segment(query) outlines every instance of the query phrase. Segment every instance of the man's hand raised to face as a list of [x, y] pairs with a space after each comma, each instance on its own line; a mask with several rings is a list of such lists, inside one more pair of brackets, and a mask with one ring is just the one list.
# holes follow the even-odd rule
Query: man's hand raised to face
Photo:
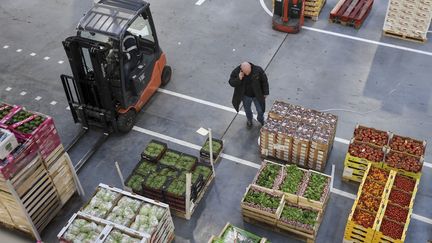
[[245, 74], [244, 74], [242, 70], [240, 70], [239, 75], [239, 79], [242, 80], [243, 79]]

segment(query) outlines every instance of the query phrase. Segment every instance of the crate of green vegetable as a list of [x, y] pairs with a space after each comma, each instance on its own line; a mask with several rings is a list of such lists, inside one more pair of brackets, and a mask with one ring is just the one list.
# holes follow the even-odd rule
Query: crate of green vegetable
[[168, 148], [162, 157], [159, 161], [160, 164], [174, 168], [176, 168], [177, 163], [180, 158], [181, 154], [180, 152], [173, 150], [169, 149]]
[[262, 162], [261, 167], [257, 174], [256, 175], [254, 181], [253, 179], [253, 184], [270, 189], [278, 189], [278, 188], [281, 183], [284, 176], [284, 166], [281, 165], [270, 161], [265, 160], [267, 161]]
[[[213, 137], [212, 141], [212, 145], [213, 159], [217, 159], [219, 155], [222, 150], [223, 146], [223, 141], [218, 139], [214, 139]], [[206, 142], [205, 142], [200, 151], [200, 156], [207, 159], [210, 158], [210, 152], [209, 139], [207, 138]]]
[[302, 186], [300, 190], [299, 199], [299, 206], [311, 207], [318, 210], [323, 211], [329, 198], [330, 193], [330, 189], [331, 177], [325, 174], [309, 170], [308, 180]]
[[237, 227], [233, 225], [228, 222], [225, 226], [217, 238], [216, 236], [214, 242], [223, 243], [242, 242], [259, 243], [263, 243], [268, 242], [267, 239], [256, 235], [250, 232], [243, 229]]
[[133, 171], [134, 173], [141, 174], [141, 175], [146, 176], [151, 173], [156, 172], [158, 168], [157, 164], [144, 159], [137, 164], [137, 165]]
[[307, 181], [308, 175], [309, 175], [307, 170], [300, 168], [295, 165], [287, 165], [285, 168], [284, 178], [283, 178], [282, 182], [277, 189], [285, 193], [285, 200], [292, 203], [297, 204], [298, 204], [300, 189], [301, 189], [303, 184]]
[[290, 231], [296, 230], [308, 234], [313, 238], [315, 237], [318, 231], [320, 223], [321, 212], [317, 210], [313, 210], [309, 208], [306, 208], [286, 202], [281, 214], [281, 216], [277, 223], [277, 227], [285, 230]]
[[13, 106], [8, 104], [2, 103], [0, 103], [0, 126], [1, 128], [5, 128], [9, 127], [4, 123], [14, 114], [15, 111], [19, 109], [19, 107], [17, 106]]
[[[164, 191], [164, 196], [168, 204], [178, 210], [185, 211], [186, 205], [186, 174], [184, 173], [179, 176], [179, 177], [171, 179]], [[202, 184], [202, 177], [201, 175], [195, 179], [195, 181], [193, 177], [191, 183], [191, 191], [190, 200], [195, 201], [198, 193], [197, 188], [199, 184]]]
[[279, 218], [285, 202], [284, 199], [284, 195], [282, 192], [265, 188], [255, 185], [251, 184], [247, 189], [241, 202], [242, 212], [244, 216], [255, 219], [262, 222], [275, 225], [278, 218]]
[[198, 160], [198, 158], [194, 156], [187, 154], [183, 153], [177, 161], [177, 162], [174, 166], [175, 168], [179, 170], [192, 171], [194, 168]]
[[141, 154], [142, 159], [144, 159], [153, 162], [157, 162], [163, 155], [167, 149], [167, 144], [156, 140], [151, 140], [144, 150]]
[[203, 179], [203, 183], [200, 185], [198, 185], [197, 189], [198, 193], [201, 191], [204, 186], [205, 185], [207, 184], [211, 177], [213, 173], [212, 168], [211, 166], [204, 163], [197, 163], [197, 164], [194, 171], [193, 170], [192, 178], [193, 182], [196, 177], [197, 179], [199, 175], [201, 175]]
[[126, 180], [125, 185], [127, 187], [128, 191], [131, 191], [138, 194], [142, 194], [142, 185], [145, 179], [145, 176], [141, 174], [136, 173], [132, 173]]

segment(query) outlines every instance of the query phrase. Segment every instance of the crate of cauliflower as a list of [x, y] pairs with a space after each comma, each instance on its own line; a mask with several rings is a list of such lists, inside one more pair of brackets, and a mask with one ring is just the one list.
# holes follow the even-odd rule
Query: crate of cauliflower
[[99, 185], [91, 198], [81, 209], [78, 213], [73, 216], [59, 234], [58, 239], [62, 242], [125, 242], [129, 243], [142, 242], [170, 242], [174, 237], [174, 227], [168, 205], [116, 188], [102, 184]]

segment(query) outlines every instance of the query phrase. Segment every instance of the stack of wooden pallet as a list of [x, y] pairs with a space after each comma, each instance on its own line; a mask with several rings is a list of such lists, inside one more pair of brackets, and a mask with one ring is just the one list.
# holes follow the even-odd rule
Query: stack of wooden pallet
[[315, 21], [317, 21], [320, 13], [326, 2], [326, 0], [306, 0], [305, 3], [305, 9], [304, 13], [305, 17], [308, 17]]
[[63, 148], [52, 118], [38, 113], [27, 111], [22, 107], [0, 103], [0, 127], [4, 129], [0, 131], [0, 169], [0, 223], [4, 226], [24, 232], [37, 240], [41, 240], [39, 233], [47, 226], [50, 221], [77, 190], [82, 193], [79, 181], [69, 157]]
[[271, 157], [299, 165], [303, 167], [323, 171], [334, 141], [337, 123], [337, 117], [331, 114], [308, 109], [295, 105], [288, 104], [277, 100], [273, 105], [269, 113], [269, 117], [264, 125], [261, 129], [260, 140], [260, 151], [262, 156], [267, 157]]
[[83, 237], [90, 242], [138, 242], [143, 243], [164, 242], [168, 243], [173, 241], [174, 237], [174, 226], [168, 205], [116, 188], [100, 183], [91, 199], [82, 207], [80, 211], [73, 215], [66, 225], [59, 233], [57, 237], [62, 242], [72, 242]]
[[343, 25], [350, 26], [358, 29], [360, 28], [370, 12], [373, 4], [373, 0], [340, 0], [336, 6], [332, 10], [330, 14], [329, 21], [335, 23], [339, 23]]
[[428, 32], [432, 17], [432, 0], [389, 0], [383, 31], [385, 35], [402, 39], [419, 42], [423, 42], [427, 41], [427, 32]]

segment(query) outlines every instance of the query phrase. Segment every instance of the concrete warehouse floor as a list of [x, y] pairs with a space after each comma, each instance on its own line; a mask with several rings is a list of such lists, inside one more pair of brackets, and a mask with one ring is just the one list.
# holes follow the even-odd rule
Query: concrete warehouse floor
[[[258, 127], [247, 131], [245, 117], [234, 113], [229, 109], [203, 104], [203, 100], [231, 108], [232, 89], [227, 82], [231, 70], [243, 60], [248, 60], [266, 69], [270, 84], [270, 92], [267, 109], [276, 100], [283, 100], [318, 110], [327, 110], [339, 116], [337, 137], [347, 139], [351, 137], [354, 127], [358, 123], [432, 142], [432, 87], [431, 83], [432, 65], [432, 43], [418, 44], [381, 36], [387, 1], [375, 1], [372, 12], [360, 30], [329, 23], [326, 19], [338, 0], [328, 0], [317, 23], [306, 19], [306, 28], [296, 35], [289, 35], [271, 30], [271, 19], [258, 0], [208, 0], [197, 6], [194, 1], [151, 0], [151, 6], [160, 42], [174, 71], [172, 81], [165, 89], [176, 93], [158, 92], [139, 115], [136, 126], [145, 129], [111, 137], [81, 170], [79, 176], [86, 192], [84, 199], [74, 196], [42, 234], [44, 242], [56, 242], [56, 236], [71, 215], [79, 209], [100, 182], [121, 187], [121, 183], [114, 166], [114, 160], [119, 162], [125, 175], [129, 174], [138, 161], [139, 155], [146, 144], [157, 135], [164, 135], [198, 145], [203, 144], [204, 138], [195, 132], [199, 127], [212, 128], [216, 138], [223, 135], [226, 145], [225, 153], [260, 165], [260, 158], [257, 147]], [[80, 128], [73, 123], [59, 78], [62, 73], [71, 74], [61, 42], [68, 36], [74, 34], [74, 29], [80, 18], [92, 6], [92, 1], [48, 0], [2, 0], [0, 6], [0, 100], [53, 116], [64, 144], [68, 144]], [[190, 221], [174, 217], [176, 242], [206, 242], [212, 234], [217, 234], [227, 221], [268, 238], [273, 242], [299, 242], [295, 238], [283, 236], [243, 222], [239, 204], [246, 187], [254, 179], [256, 168], [224, 158], [217, 167], [217, 178]], [[432, 239], [432, 186], [432, 168], [425, 166], [413, 213], [425, 217], [411, 220], [406, 242], [425, 242]], [[324, 219], [319, 231], [317, 242], [342, 242], [346, 222], [353, 200], [341, 194], [332, 193]], [[334, 187], [352, 194], [357, 192], [358, 185], [340, 181], [347, 144], [335, 142], [325, 173], [330, 174], [334, 163]], [[90, 133], [71, 154], [73, 161], [77, 163], [97, 134]], [[0, 242], [32, 242], [1, 228]], [[198, 155], [198, 151], [171, 141], [166, 141], [171, 148]], [[425, 161], [432, 161], [432, 149], [428, 148]], [[175, 94], [186, 95], [197, 99], [185, 99]], [[271, 0], [264, 0], [265, 6], [271, 6]]]

